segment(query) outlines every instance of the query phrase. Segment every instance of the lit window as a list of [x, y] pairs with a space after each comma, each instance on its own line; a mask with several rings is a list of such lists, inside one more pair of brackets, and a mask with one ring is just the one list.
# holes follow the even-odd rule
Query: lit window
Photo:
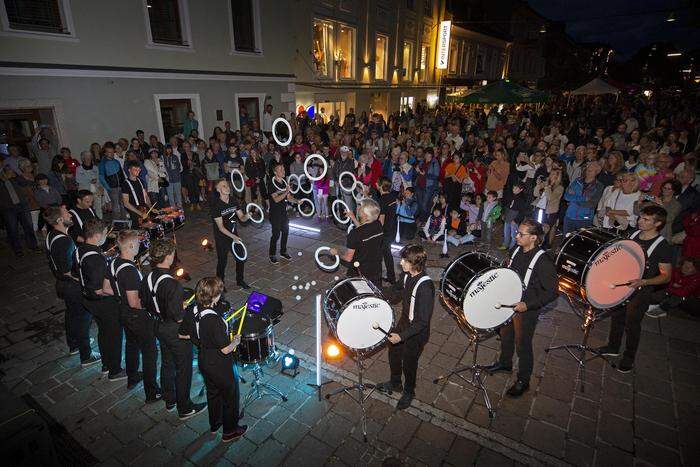
[[375, 80], [387, 80], [387, 73], [386, 66], [387, 68], [388, 48], [388, 36], [377, 35], [376, 41], [375, 62]]
[[338, 65], [338, 76], [342, 79], [352, 79], [354, 76], [354, 49], [355, 29], [347, 26], [340, 26], [335, 53], [335, 58]]
[[451, 44], [450, 48], [449, 61], [448, 65], [449, 69], [449, 74], [453, 74], [457, 73], [458, 65], [458, 61], [459, 45], [456, 41]]
[[412, 67], [413, 51], [413, 44], [405, 40], [403, 44], [402, 64], [403, 68], [402, 71], [403, 80], [410, 81], [412, 77], [413, 65]]
[[312, 50], [315, 69], [317, 76], [331, 78], [350, 79], [354, 78], [355, 70], [355, 29], [348, 26], [315, 19], [313, 31], [313, 46]]
[[313, 38], [313, 58], [316, 74], [322, 77], [329, 77], [329, 53], [331, 38], [333, 31], [333, 25], [320, 21], [314, 21]]

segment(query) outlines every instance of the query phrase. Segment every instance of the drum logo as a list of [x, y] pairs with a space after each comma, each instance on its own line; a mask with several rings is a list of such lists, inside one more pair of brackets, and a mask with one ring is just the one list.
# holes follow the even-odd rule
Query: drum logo
[[606, 262], [610, 259], [622, 249], [622, 245], [613, 245], [611, 248], [603, 252], [600, 257], [596, 259], [593, 266], [598, 266]]
[[357, 304], [353, 304], [352, 308], [355, 309], [360, 310], [375, 309], [380, 307], [380, 303], [363, 303]]
[[492, 282], [498, 277], [498, 273], [494, 273], [484, 280], [479, 282], [476, 286], [474, 290], [472, 290], [469, 294], [470, 298], [474, 297], [481, 292]]

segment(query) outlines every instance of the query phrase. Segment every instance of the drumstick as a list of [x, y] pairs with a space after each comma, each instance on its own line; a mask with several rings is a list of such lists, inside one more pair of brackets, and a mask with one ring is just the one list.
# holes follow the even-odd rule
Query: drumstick
[[247, 314], [247, 303], [243, 308], [243, 313], [240, 320], [237, 332], [237, 334], [241, 335], [240, 334], [242, 329], [243, 323]]
[[631, 281], [628, 281], [628, 282], [617, 284], [609, 284], [609, 288], [612, 289], [614, 289], [618, 287], [627, 286], [631, 285]]
[[195, 298], [195, 295], [197, 294], [192, 294], [192, 296], [187, 299], [184, 303], [185, 303], [185, 306], [189, 306]]
[[389, 337], [390, 334], [382, 328], [380, 327], [379, 323], [376, 322], [372, 324], [372, 328], [375, 330], [379, 330], [381, 332], [386, 336]]
[[150, 208], [146, 213], [146, 218], [149, 215], [156, 205], [158, 203], [153, 203]]
[[500, 304], [496, 304], [495, 307], [496, 309], [505, 308], [513, 308], [516, 306], [514, 305]]

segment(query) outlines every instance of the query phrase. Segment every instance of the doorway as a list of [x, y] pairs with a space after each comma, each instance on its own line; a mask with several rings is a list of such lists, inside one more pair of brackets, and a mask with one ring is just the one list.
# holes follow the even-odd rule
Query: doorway
[[347, 112], [346, 107], [345, 101], [327, 101], [325, 102], [317, 102], [315, 108], [317, 113], [323, 117], [324, 123], [328, 123], [331, 116], [338, 117], [340, 122], [342, 123]]
[[55, 120], [52, 108], [19, 108], [17, 109], [0, 109], [0, 153], [7, 154], [8, 150], [8, 146], [13, 144], [18, 146], [20, 154], [25, 157], [29, 157], [31, 140], [33, 135], [34, 129], [40, 126], [56, 128]]
[[414, 97], [412, 96], [402, 96], [400, 100], [400, 111], [414, 110]]
[[198, 130], [200, 137], [205, 137], [205, 131], [202, 124], [201, 106], [198, 94], [156, 94], [154, 96], [158, 129], [161, 142], [166, 143], [170, 137], [182, 134], [185, 120], [189, 111], [193, 111], [195, 115], [194, 117], [199, 123]]
[[236, 122], [232, 122], [235, 128], [241, 129], [244, 124], [246, 124], [252, 129], [254, 128], [261, 129], [261, 118], [266, 96], [265, 94], [253, 94], [245, 93], [243, 94], [235, 94], [234, 102], [235, 108]]

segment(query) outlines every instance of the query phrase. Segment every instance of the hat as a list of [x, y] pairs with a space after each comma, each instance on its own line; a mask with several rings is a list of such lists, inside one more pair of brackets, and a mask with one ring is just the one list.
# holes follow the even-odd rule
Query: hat
[[340, 151], [349, 152], [351, 151], [350, 147], [344, 145], [340, 147]]

